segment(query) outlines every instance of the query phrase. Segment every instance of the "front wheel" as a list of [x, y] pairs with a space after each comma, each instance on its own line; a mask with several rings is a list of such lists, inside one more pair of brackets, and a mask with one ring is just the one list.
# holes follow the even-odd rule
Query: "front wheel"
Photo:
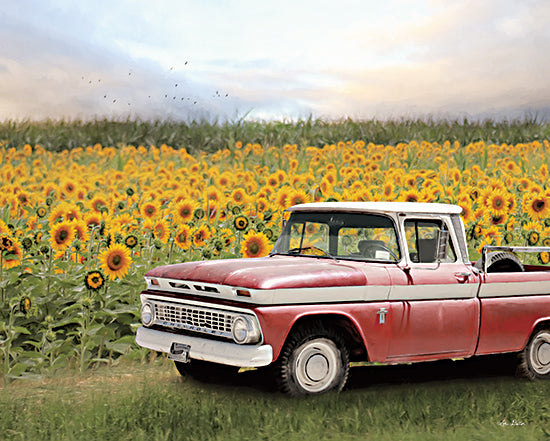
[[530, 379], [550, 379], [550, 329], [542, 329], [534, 334], [527, 345], [522, 354], [522, 370]]
[[342, 390], [347, 380], [349, 369], [349, 353], [344, 340], [338, 333], [313, 326], [300, 329], [290, 336], [281, 353], [276, 370], [277, 381], [281, 390], [293, 396], [302, 395], [320, 394], [330, 391], [338, 391]]

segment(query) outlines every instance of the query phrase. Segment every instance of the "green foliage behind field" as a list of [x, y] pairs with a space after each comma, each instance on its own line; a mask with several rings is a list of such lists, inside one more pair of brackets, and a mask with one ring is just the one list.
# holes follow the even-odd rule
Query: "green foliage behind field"
[[77, 120], [11, 121], [0, 122], [0, 143], [8, 140], [7, 147], [19, 147], [25, 144], [39, 144], [52, 152], [99, 143], [104, 146], [131, 145], [157, 145], [166, 144], [176, 148], [186, 148], [191, 154], [202, 151], [211, 152], [231, 146], [238, 140], [267, 146], [291, 144], [320, 146], [361, 139], [371, 143], [394, 145], [399, 142], [419, 141], [426, 140], [431, 142], [458, 141], [463, 145], [478, 141], [489, 143], [516, 143], [550, 138], [550, 123], [539, 123], [536, 118], [511, 121], [468, 121], [407, 119], [382, 121], [344, 119], [333, 121], [309, 118], [295, 121], [255, 121], [241, 120], [224, 122], [192, 121], [188, 122], [123, 120], [100, 119], [88, 121]]

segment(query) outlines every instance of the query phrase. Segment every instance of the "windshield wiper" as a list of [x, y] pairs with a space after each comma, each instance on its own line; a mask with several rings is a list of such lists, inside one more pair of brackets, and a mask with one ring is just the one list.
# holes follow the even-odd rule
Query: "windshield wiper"
[[[274, 252], [269, 254], [269, 256], [278, 255], [300, 255], [316, 257], [329, 257], [335, 261], [339, 261], [337, 258], [326, 251], [320, 248], [313, 246], [308, 246], [304, 247], [298, 247], [289, 249], [286, 253], [280, 252]], [[311, 250], [318, 251], [324, 254], [321, 255], [317, 254], [302, 254], [302, 251], [306, 251]]]

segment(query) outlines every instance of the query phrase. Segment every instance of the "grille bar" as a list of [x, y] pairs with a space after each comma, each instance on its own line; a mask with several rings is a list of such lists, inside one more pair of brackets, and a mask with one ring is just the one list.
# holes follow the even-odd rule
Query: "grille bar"
[[234, 318], [239, 314], [228, 311], [196, 306], [194, 305], [148, 300], [154, 305], [155, 315], [154, 324], [168, 327], [176, 329], [181, 329], [223, 337], [232, 338], [231, 328]]

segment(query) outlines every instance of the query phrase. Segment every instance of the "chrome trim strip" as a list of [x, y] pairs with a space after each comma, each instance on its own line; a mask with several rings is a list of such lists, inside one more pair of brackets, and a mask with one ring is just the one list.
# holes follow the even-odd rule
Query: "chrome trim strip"
[[170, 333], [148, 328], [142, 326], [137, 330], [136, 339], [137, 344], [143, 347], [156, 351], [169, 353], [171, 344], [175, 342], [190, 345], [189, 358], [207, 361], [234, 366], [245, 367], [259, 367], [269, 365], [273, 360], [273, 351], [271, 345], [239, 345], [234, 343], [212, 340], [184, 335]]
[[[501, 282], [495, 282], [487, 281], [489, 282], [482, 283], [479, 295], [480, 298], [507, 297], [527, 296], [536, 295], [550, 295], [550, 281], [529, 281], [523, 282], [519, 281]], [[523, 274], [530, 274], [528, 273], [520, 273]]]

